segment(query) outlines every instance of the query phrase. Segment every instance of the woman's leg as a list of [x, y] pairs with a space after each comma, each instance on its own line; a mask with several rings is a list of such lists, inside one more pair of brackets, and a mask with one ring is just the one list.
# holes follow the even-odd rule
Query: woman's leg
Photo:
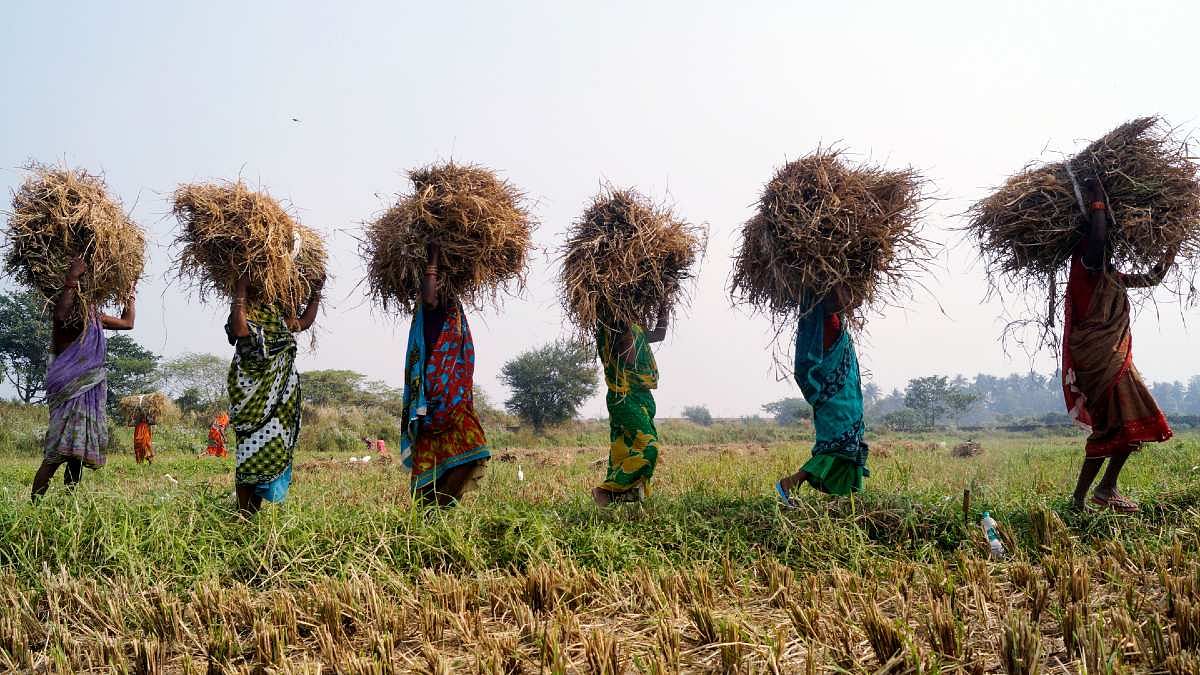
[[1086, 458], [1083, 463], [1081, 469], [1073, 496], [1073, 503], [1076, 509], [1084, 509], [1086, 505], [1087, 494], [1092, 485], [1104, 462], [1104, 458]]
[[785, 494], [789, 494], [796, 489], [803, 485], [808, 479], [810, 475], [807, 471], [801, 469], [794, 473], [781, 479], [779, 483]]
[[61, 462], [51, 462], [44, 459], [36, 473], [33, 482], [31, 494], [31, 501], [35, 501], [45, 494], [51, 481]]
[[237, 484], [236, 491], [239, 513], [246, 517], [251, 517], [260, 510], [262, 503], [262, 497], [256, 494], [256, 488], [252, 485]]
[[1128, 458], [1134, 452], [1132, 447], [1125, 452], [1113, 454], [1109, 459], [1108, 465], [1093, 494], [1103, 500], [1108, 500], [1119, 495], [1117, 484], [1119, 475]]
[[72, 489], [80, 482], [82, 474], [82, 461], [79, 459], [70, 459], [65, 462], [66, 466], [64, 472], [64, 484], [68, 489]]

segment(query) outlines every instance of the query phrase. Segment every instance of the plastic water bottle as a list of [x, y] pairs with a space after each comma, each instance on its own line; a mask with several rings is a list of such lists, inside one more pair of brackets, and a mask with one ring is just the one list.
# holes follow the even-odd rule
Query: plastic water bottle
[[985, 511], [982, 516], [981, 524], [988, 542], [991, 557], [994, 559], [1001, 559], [1005, 557], [1006, 553], [1004, 546], [997, 533], [997, 522], [991, 517], [990, 512]]

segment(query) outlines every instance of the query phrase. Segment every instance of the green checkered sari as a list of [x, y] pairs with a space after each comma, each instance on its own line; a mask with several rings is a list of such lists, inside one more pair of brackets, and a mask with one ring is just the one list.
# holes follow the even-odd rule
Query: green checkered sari
[[[251, 307], [246, 315], [251, 334], [235, 339], [227, 325], [230, 342], [236, 347], [228, 378], [231, 418], [236, 438], [236, 483], [242, 485], [270, 486], [277, 493], [272, 484], [279, 479], [290, 478], [290, 469], [301, 426], [301, 392], [295, 362], [297, 351], [296, 343], [280, 309], [272, 307]], [[286, 494], [286, 485], [281, 485], [282, 491], [279, 498]]]

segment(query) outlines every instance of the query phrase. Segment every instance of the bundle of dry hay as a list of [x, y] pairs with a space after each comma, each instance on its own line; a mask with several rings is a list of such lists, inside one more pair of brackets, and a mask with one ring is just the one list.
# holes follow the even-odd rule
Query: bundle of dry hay
[[1124, 123], [1068, 160], [1031, 166], [1009, 178], [1001, 188], [972, 207], [966, 232], [977, 241], [994, 289], [1002, 282], [1023, 289], [1045, 283], [1070, 257], [1083, 232], [1083, 182], [1097, 178], [1103, 186], [1110, 215], [1111, 260], [1123, 271], [1145, 271], [1159, 262], [1169, 248], [1176, 247], [1184, 260], [1200, 251], [1200, 184], [1189, 150], [1189, 139], [1181, 138], [1160, 117], [1144, 117]]
[[143, 417], [149, 424], [155, 424], [173, 416], [178, 416], [178, 410], [174, 402], [160, 392], [154, 392], [149, 394], [139, 394], [122, 397], [118, 402], [119, 413], [129, 426], [135, 426]]
[[87, 271], [79, 282], [80, 309], [123, 303], [133, 295], [144, 266], [145, 233], [127, 217], [119, 202], [108, 196], [103, 177], [80, 169], [59, 168], [32, 162], [25, 167], [30, 174], [13, 195], [5, 248], [5, 271], [22, 283], [37, 289], [49, 300], [60, 295], [72, 259], [79, 255], [87, 263]]
[[411, 314], [418, 304], [430, 244], [440, 249], [439, 294], [443, 302], [459, 301], [479, 309], [489, 300], [496, 304], [500, 290], [511, 292], [522, 289], [534, 223], [524, 205], [524, 193], [483, 166], [458, 164], [451, 160], [408, 172], [413, 192], [401, 196], [398, 202], [369, 225], [359, 251], [368, 264], [367, 281], [372, 297], [386, 310], [393, 306]]
[[327, 255], [323, 240], [316, 232], [296, 222], [275, 199], [263, 192], [254, 192], [240, 180], [235, 182], [180, 185], [173, 195], [173, 211], [182, 228], [174, 243], [179, 252], [174, 264], [178, 277], [189, 281], [198, 288], [202, 301], [213, 292], [231, 298], [241, 273], [249, 273], [251, 292], [256, 300], [295, 311], [310, 297], [312, 286], [326, 275]]
[[655, 204], [635, 190], [605, 187], [570, 229], [567, 241], [561, 248], [560, 299], [568, 318], [584, 334], [591, 334], [599, 327], [619, 327], [637, 324], [650, 329], [656, 321], [663, 305], [674, 307], [682, 294], [683, 282], [693, 276], [693, 267], [702, 255], [706, 244], [706, 230], [676, 217], [670, 208]]
[[952, 456], [959, 458], [967, 458], [977, 456], [983, 454], [983, 447], [980, 443], [973, 440], [968, 440], [958, 444], [951, 450]]
[[918, 223], [923, 211], [924, 180], [914, 169], [888, 170], [872, 165], [848, 166], [837, 149], [818, 148], [814, 153], [784, 165], [766, 185], [759, 200], [759, 212], [744, 225], [742, 245], [735, 258], [731, 281], [731, 296], [773, 315], [780, 323], [805, 314], [842, 283], [857, 302], [867, 307], [896, 300], [914, 275], [924, 270], [931, 257], [927, 242], [918, 235]]

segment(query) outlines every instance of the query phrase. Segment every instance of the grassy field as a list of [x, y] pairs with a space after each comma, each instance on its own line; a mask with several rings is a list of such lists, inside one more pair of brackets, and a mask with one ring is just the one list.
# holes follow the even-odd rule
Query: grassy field
[[[1137, 517], [1072, 513], [1066, 506], [1082, 444], [1078, 436], [986, 436], [981, 457], [953, 458], [951, 436], [875, 438], [868, 490], [854, 499], [832, 499], [807, 491], [797, 511], [780, 514], [770, 491], [773, 479], [804, 461], [808, 443], [799, 432], [761, 424], [702, 427], [668, 422], [656, 493], [644, 506], [597, 511], [586, 495], [603, 470], [604, 427], [584, 424], [543, 437], [498, 432], [487, 480], [459, 509], [441, 512], [411, 508], [405, 472], [397, 465], [348, 463], [355, 432], [327, 420], [307, 430], [291, 494], [283, 507], [269, 507], [251, 524], [237, 520], [230, 500], [232, 461], [195, 458], [204, 430], [171, 426], [158, 431], [159, 460], [139, 467], [128, 454], [115, 454], [72, 495], [57, 485], [39, 505], [26, 502], [42, 424], [37, 413], [7, 408], [0, 433], [0, 668], [59, 672], [634, 673], [1200, 672], [1200, 466], [1200, 436], [1186, 435], [1131, 459], [1123, 486], [1144, 508]], [[985, 508], [996, 516], [1012, 557], [989, 562], [976, 522]], [[971, 489], [971, 509], [964, 527], [963, 489]]]

